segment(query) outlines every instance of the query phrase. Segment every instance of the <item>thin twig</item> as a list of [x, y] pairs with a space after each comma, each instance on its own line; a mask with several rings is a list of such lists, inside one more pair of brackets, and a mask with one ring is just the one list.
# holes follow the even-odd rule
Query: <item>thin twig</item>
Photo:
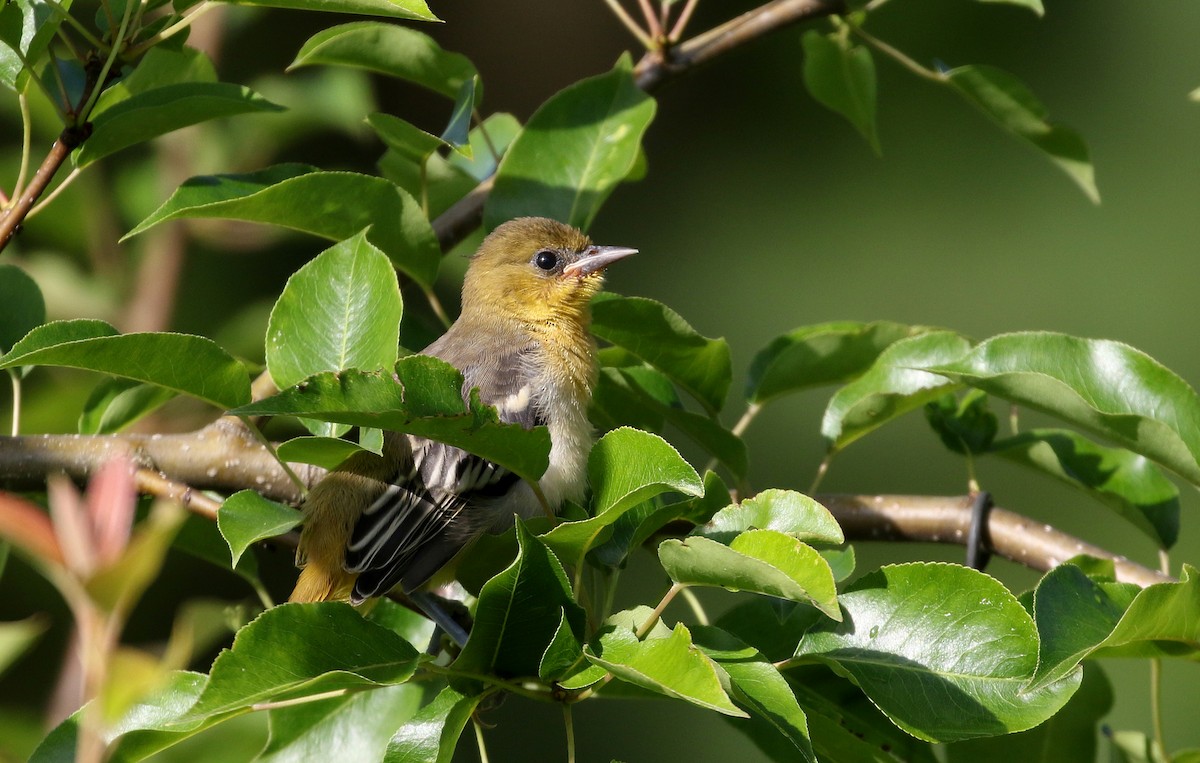
[[658, 16], [648, 0], [638, 0], [639, 6], [646, 21], [646, 28], [650, 37], [657, 47], [663, 37], [663, 27]]
[[618, 19], [639, 42], [646, 50], [651, 50], [655, 47], [653, 41], [620, 4], [619, 0], [605, 0], [606, 3]]
[[34, 217], [50, 204], [82, 173], [83, 169], [77, 167], [70, 172], [55, 188], [40, 201], [32, 207], [26, 217], [27, 219]]
[[212, 2], [205, 2], [200, 5], [191, 13], [185, 16], [175, 23], [129, 49], [126, 53], [126, 57], [135, 58], [147, 50], [190, 26], [200, 17], [219, 4]]
[[854, 33], [870, 45], [891, 58], [908, 70], [918, 76], [936, 83], [943, 84], [946, 80], [945, 76], [938, 72], [923, 66], [901, 51], [877, 38], [858, 27], [851, 27]]
[[79, 141], [72, 137], [76, 131], [68, 127], [53, 145], [29, 184], [15, 204], [0, 216], [0, 252], [3, 250], [59, 168], [67, 158], [74, 147]]
[[694, 11], [698, 4], [698, 0], [688, 0], [683, 10], [677, 19], [668, 36], [668, 39], [672, 44], [677, 43], [685, 31]]
[[32, 121], [27, 97], [23, 91], [18, 97], [19, 110], [21, 116], [23, 132], [21, 157], [17, 179], [13, 191], [14, 197], [19, 197], [22, 193], [27, 177], [31, 155]]
[[679, 583], [674, 583], [660, 601], [647, 620], [640, 625], [635, 634], [639, 640], [644, 639], [645, 637], [659, 621], [664, 610], [669, 604], [685, 587]]

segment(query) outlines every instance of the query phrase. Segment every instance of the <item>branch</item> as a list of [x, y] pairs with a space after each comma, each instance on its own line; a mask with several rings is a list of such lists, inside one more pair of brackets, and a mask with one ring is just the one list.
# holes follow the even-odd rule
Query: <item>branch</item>
[[18, 201], [0, 216], [0, 252], [4, 249], [73, 149], [83, 141], [90, 130], [90, 126], [82, 129], [66, 128], [55, 142]]
[[[730, 51], [769, 33], [806, 20], [843, 13], [846, 7], [841, 0], [773, 0], [674, 47], [647, 53], [634, 68], [634, 79], [639, 88], [651, 92], [670, 80]], [[494, 178], [489, 177], [434, 221], [433, 226], [443, 250], [448, 251], [481, 224], [483, 207], [491, 190]]]
[[[848, 540], [929, 542], [966, 544], [971, 518], [969, 497], [882, 495], [863, 496], [832, 494], [818, 494], [813, 498], [829, 509], [842, 527]], [[1077, 555], [1084, 554], [1112, 561], [1115, 566], [1118, 580], [1144, 586], [1174, 580], [1168, 576], [1025, 516], [997, 507], [990, 510], [986, 536], [991, 551], [1021, 565], [1044, 572]]]

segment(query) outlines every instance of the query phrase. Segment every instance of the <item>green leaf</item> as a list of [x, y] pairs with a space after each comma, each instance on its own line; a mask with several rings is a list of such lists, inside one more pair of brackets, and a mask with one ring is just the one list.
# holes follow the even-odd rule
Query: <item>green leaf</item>
[[1086, 142], [1073, 130], [1048, 122], [1045, 108], [1021, 81], [1009, 73], [993, 67], [972, 65], [959, 67], [944, 73], [945, 81], [968, 101], [979, 108], [1007, 131], [1029, 143], [1042, 152], [1073, 180], [1093, 202], [1098, 203], [1100, 198], [1095, 182], [1093, 169]]
[[326, 250], [294, 273], [288, 280], [271, 313], [266, 340], [266, 363], [273, 380], [279, 388], [289, 387], [316, 373], [351, 369], [376, 370], [391, 367], [397, 359], [402, 302], [399, 286], [387, 257], [369, 242], [365, 231]]
[[1017, 760], [1023, 763], [1066, 763], [1073, 761], [1092, 763], [1098, 759], [1096, 742], [1102, 719], [1108, 715], [1113, 703], [1112, 687], [1098, 663], [1091, 663], [1084, 672], [1081, 686], [1059, 713], [1033, 729], [1015, 734], [959, 742], [947, 747], [946, 763], [1010, 763]]
[[489, 230], [512, 218], [529, 215], [547, 216], [587, 230], [604, 200], [635, 164], [641, 139], [655, 113], [656, 104], [633, 80], [631, 59], [624, 55], [611, 72], [577, 82], [553, 96], [536, 111], [502, 160], [484, 210], [484, 225]]
[[115, 329], [102, 321], [73, 320], [52, 322], [35, 328], [0, 358], [0, 369], [32, 365], [64, 366], [100, 372], [153, 384], [210, 402], [224, 409], [237, 407], [250, 400], [249, 378], [245, 367], [210, 340], [200, 336], [166, 333], [143, 333], [118, 335]]
[[[57, 12], [52, 4], [43, 0], [11, 0], [0, 6], [0, 84], [18, 92], [24, 91], [30, 71], [24, 68], [23, 59], [33, 65], [40, 63], [42, 56], [62, 22], [64, 15]], [[66, 0], [58, 4], [64, 13], [70, 10], [72, 0]]]
[[846, 33], [836, 32], [827, 35], [810, 29], [802, 36], [805, 56], [804, 77], [806, 87], [811, 95], [823, 105], [846, 118], [866, 139], [876, 154], [881, 154], [876, 122], [876, 77], [874, 63], [868, 47], [852, 45]]
[[93, 121], [93, 134], [75, 151], [74, 162], [77, 168], [82, 168], [110, 154], [184, 127], [219, 118], [248, 113], [285, 110], [245, 87], [221, 82], [193, 82], [164, 86], [133, 95], [100, 113]]
[[35, 328], [45, 322], [46, 317], [45, 304], [42, 294], [36, 282], [20, 268], [12, 264], [2, 263], [0, 267], [0, 303], [6, 307], [0, 312], [0, 351], [7, 352], [19, 340]]
[[731, 505], [719, 511], [705, 524], [693, 531], [692, 535], [699, 535], [727, 544], [740, 533], [753, 529], [769, 530], [790, 535], [800, 540], [840, 544], [845, 540], [840, 526], [828, 510], [813, 499], [794, 491], [775, 489], [769, 489], [739, 503]]
[[841, 619], [832, 572], [828, 564], [813, 548], [791, 536], [771, 530], [749, 530], [738, 535], [727, 545], [706, 537], [692, 536], [682, 539], [668, 539], [659, 546], [658, 555], [664, 570], [677, 584], [721, 587], [734, 591], [743, 591], [812, 604], [835, 621]]
[[583, 645], [573, 628], [565, 610], [564, 611], [554, 635], [541, 657], [538, 669], [538, 676], [543, 681], [549, 683], [564, 677], [577, 665], [583, 657], [582, 649]]
[[416, 685], [395, 685], [270, 710], [270, 739], [255, 761], [262, 763], [282, 763], [286, 761], [344, 760], [349, 761], [379, 760], [387, 747], [393, 729], [413, 716], [419, 706], [424, 690]]
[[450, 763], [457, 742], [483, 695], [466, 696], [451, 688], [445, 688], [407, 723], [399, 728], [388, 743], [383, 763]]
[[308, 233], [333, 241], [347, 240], [369, 226], [368, 240], [384, 252], [395, 265], [427, 289], [435, 279], [442, 252], [431, 227], [418, 202], [404, 190], [381, 178], [346, 172], [325, 172], [306, 165], [283, 164], [245, 175], [198, 176], [186, 181], [153, 213], [123, 237], [122, 241], [169, 220], [192, 218], [222, 218], [269, 224]]
[[619, 625], [600, 632], [597, 644], [584, 648], [587, 659], [594, 664], [611, 672], [616, 678], [655, 693], [683, 700], [704, 708], [735, 717], [749, 717], [733, 704], [724, 689], [715, 663], [693, 644], [690, 632], [681, 622], [667, 635], [639, 640], [631, 628]]
[[[237, 0], [235, 4], [298, 10], [322, 11], [423, 21], [440, 21], [429, 9], [424, 0]], [[224, 0], [231, 3], [235, 0]]]
[[143, 384], [129, 379], [117, 378], [105, 378], [97, 385], [89, 396], [79, 417], [78, 429], [80, 434], [113, 434], [134, 423], [155, 410], [175, 396], [173, 391], [150, 384]]
[[749, 402], [760, 405], [780, 396], [814, 387], [846, 382], [861, 374], [874, 363], [881, 352], [896, 341], [928, 331], [928, 328], [881, 321], [872, 323], [852, 322], [833, 322], [798, 328], [776, 338], [755, 356], [750, 366], [745, 396]]
[[516, 424], [501, 424], [494, 408], [479, 403], [478, 393], [473, 394], [469, 407], [463, 403], [461, 392], [463, 381], [461, 373], [445, 362], [431, 357], [415, 355], [397, 360], [393, 373], [351, 371], [319, 374], [272, 397], [238, 408], [234, 413], [244, 416], [271, 415], [291, 415], [362, 427], [370, 427], [418, 435], [456, 446], [489, 460], [530, 481], [540, 479], [549, 462], [550, 440], [545, 426], [527, 430]]
[[598, 337], [626, 350], [660, 371], [698, 400], [710, 415], [715, 415], [723, 407], [731, 381], [731, 358], [728, 343], [723, 339], [709, 339], [699, 334], [677, 313], [661, 303], [644, 298], [605, 294], [593, 301], [593, 333]]
[[1044, 576], [1034, 593], [1034, 614], [1042, 641], [1037, 673], [1030, 687], [1036, 690], [1072, 670], [1080, 660], [1095, 656], [1134, 656], [1141, 657], [1182, 656], [1195, 657], [1200, 651], [1200, 583], [1193, 567], [1185, 567], [1181, 582], [1156, 584], [1143, 589], [1133, 585], [1091, 579], [1074, 565], [1063, 564]]
[[[112, 745], [106, 753], [112, 763], [131, 763], [142, 760], [193, 735], [211, 723], [204, 725], [191, 724], [180, 727], [178, 721], [200, 696], [208, 678], [195, 672], [177, 671], [170, 675], [166, 684], [133, 706], [114, 724], [106, 728], [103, 735], [106, 743]], [[31, 763], [71, 763], [76, 760], [79, 720], [82, 711], [77, 711], [52, 731], [37, 748], [30, 759]]]
[[593, 446], [588, 463], [588, 478], [593, 490], [593, 512], [597, 517], [611, 513], [617, 515], [650, 498], [668, 491], [676, 491], [687, 495], [698, 496], [703, 494], [704, 486], [696, 472], [669, 443], [656, 435], [628, 428], [622, 428], [608, 433]]
[[1101, 446], [1072, 431], [1057, 429], [1034, 429], [996, 442], [990, 451], [1008, 460], [1040, 471], [1080, 490], [1113, 509], [1163, 548], [1171, 548], [1178, 538], [1180, 523], [1179, 490], [1152, 462], [1127, 450]]
[[416, 30], [397, 25], [373, 21], [364, 21], [335, 26], [323, 30], [307, 40], [287, 70], [314, 65], [335, 65], [363, 69], [414, 83], [453, 99], [465, 82], [470, 81], [476, 74], [475, 67], [465, 56], [444, 50], [432, 37]]
[[1037, 666], [1038, 637], [1031, 617], [1006, 588], [981, 572], [949, 564], [917, 563], [887, 566], [858, 580], [838, 598], [845, 616], [842, 623], [820, 622], [802, 638], [795, 655], [799, 658], [818, 659], [854, 681], [897, 726], [920, 739], [942, 743], [1029, 729], [1054, 715], [1072, 695], [1080, 682], [1079, 669], [1040, 690], [1030, 691], [1027, 685]]
[[340, 689], [359, 689], [403, 683], [412, 676], [421, 657], [415, 649], [391, 630], [367, 621], [348, 604], [329, 602], [317, 604], [287, 603], [268, 610], [238, 632], [231, 648], [223, 651], [215, 660], [207, 687], [179, 724], [198, 722], [209, 717], [263, 703], [292, 699]]
[[29, 649], [47, 628], [47, 623], [42, 617], [32, 616], [22, 620], [16, 621], [0, 622], [0, 675]]
[[275, 451], [281, 461], [289, 463], [304, 463], [319, 466], [327, 470], [335, 469], [350, 456], [365, 449], [356, 443], [335, 437], [315, 436], [304, 436], [291, 439], [279, 445]]
[[155, 46], [148, 50], [131, 73], [123, 77], [103, 90], [92, 112], [93, 119], [117, 104], [126, 100], [132, 96], [167, 86], [191, 83], [217, 83], [217, 75], [212, 61], [202, 51], [185, 47], [180, 50], [172, 50], [162, 46]]
[[[176, 537], [173, 547], [222, 570], [229, 570], [230, 551], [227, 543], [221, 535], [215, 523], [207, 519], [203, 519], [195, 515], [189, 515], [185, 520]], [[232, 571], [257, 590], [263, 589], [255, 554], [242, 554]]]
[[1083, 339], [1044, 331], [1001, 335], [985, 341], [959, 360], [926, 366], [925, 371], [937, 373], [1001, 398], [1049, 413], [1156, 461], [1194, 484], [1200, 484], [1200, 398], [1186, 382], [1142, 352], [1117, 341]]
[[515, 532], [519, 546], [518, 556], [510, 566], [483, 586], [475, 612], [475, 620], [469, 640], [453, 666], [463, 672], [514, 677], [537, 675], [543, 654], [555, 639], [562, 617], [566, 618], [577, 639], [583, 631], [584, 611], [575, 602], [563, 567], [552, 551], [531, 534], [518, 519]]
[[232, 560], [232, 566], [236, 566], [243, 553], [255, 542], [285, 533], [297, 526], [301, 520], [301, 512], [295, 509], [269, 500], [252, 490], [242, 490], [227, 498], [218, 510], [217, 523], [219, 530], [229, 546]]
[[695, 644], [727, 673], [730, 683], [730, 694], [735, 703], [751, 715], [746, 721], [731, 719], [735, 727], [750, 726], [748, 732], [753, 736], [761, 732], [755, 727], [754, 720], [769, 733], [778, 735], [791, 746], [789, 759], [797, 755], [802, 759], [816, 763], [809, 735], [806, 717], [788, 683], [774, 666], [761, 653], [720, 629], [708, 626], [697, 626], [694, 633]]
[[368, 123], [388, 148], [413, 163], [418, 165], [426, 161], [438, 148], [448, 145], [442, 138], [432, 135], [399, 118], [383, 113], [375, 113], [367, 117]]
[[943, 394], [953, 383], [945, 378], [920, 368], [958, 359], [971, 348], [967, 340], [952, 332], [936, 331], [897, 341], [882, 352], [871, 367], [861, 376], [840, 389], [829, 401], [821, 425], [821, 433], [829, 442], [830, 451], [836, 452], [877, 428]]

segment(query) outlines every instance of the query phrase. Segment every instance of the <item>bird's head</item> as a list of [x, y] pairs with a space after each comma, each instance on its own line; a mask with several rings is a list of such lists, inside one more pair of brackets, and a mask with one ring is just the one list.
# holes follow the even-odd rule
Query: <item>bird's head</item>
[[609, 264], [635, 253], [635, 249], [594, 245], [586, 235], [572, 227], [547, 218], [525, 217], [511, 220], [499, 226], [486, 237], [474, 257], [466, 275], [463, 290], [463, 311], [489, 316], [508, 315], [526, 322], [542, 322], [584, 315], [589, 301], [602, 287], [604, 270]]

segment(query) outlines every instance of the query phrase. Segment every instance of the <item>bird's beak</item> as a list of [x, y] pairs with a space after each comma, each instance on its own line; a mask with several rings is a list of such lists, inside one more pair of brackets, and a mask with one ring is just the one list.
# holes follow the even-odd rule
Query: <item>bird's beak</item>
[[578, 260], [565, 266], [563, 270], [563, 275], [583, 277], [603, 270], [612, 263], [631, 255], [636, 254], [639, 250], [627, 247], [605, 246], [590, 246]]

